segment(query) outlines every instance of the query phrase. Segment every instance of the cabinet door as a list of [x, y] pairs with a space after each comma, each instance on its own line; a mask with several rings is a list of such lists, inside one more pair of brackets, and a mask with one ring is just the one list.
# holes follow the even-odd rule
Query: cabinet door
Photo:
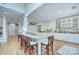
[[77, 25], [79, 24], [77, 24], [78, 20], [78, 17], [74, 17], [73, 20], [73, 28], [76, 29], [77, 29]]
[[57, 20], [57, 28], [61, 28], [61, 20]]

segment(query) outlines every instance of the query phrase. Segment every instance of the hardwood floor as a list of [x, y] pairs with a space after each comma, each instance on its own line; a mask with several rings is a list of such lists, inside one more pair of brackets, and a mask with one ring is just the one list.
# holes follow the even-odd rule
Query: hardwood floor
[[[19, 48], [18, 37], [16, 36], [12, 36], [8, 38], [8, 42], [6, 43], [0, 44], [0, 55], [26, 55], [22, 52], [24, 51]], [[78, 48], [79, 48], [79, 45], [77, 44], [70, 43], [62, 41], [55, 40], [54, 43], [54, 54], [57, 55], [59, 54], [55, 52], [62, 46], [65, 45], [72, 46]], [[51, 52], [51, 51], [50, 50], [50, 52]]]
[[[3, 55], [24, 55], [23, 51], [20, 49], [19, 50], [19, 45], [17, 36], [12, 36], [8, 38], [8, 40], [7, 45], [1, 45], [0, 48], [0, 54]], [[5, 43], [4, 42], [4, 44], [5, 44]]]

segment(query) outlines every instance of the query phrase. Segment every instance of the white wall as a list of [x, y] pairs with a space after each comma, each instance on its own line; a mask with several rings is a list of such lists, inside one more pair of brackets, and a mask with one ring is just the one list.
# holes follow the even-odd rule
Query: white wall
[[47, 27], [52, 28], [52, 31], [55, 31], [56, 27], [56, 21], [55, 20], [53, 21], [43, 22], [41, 28], [42, 29], [49, 28]]

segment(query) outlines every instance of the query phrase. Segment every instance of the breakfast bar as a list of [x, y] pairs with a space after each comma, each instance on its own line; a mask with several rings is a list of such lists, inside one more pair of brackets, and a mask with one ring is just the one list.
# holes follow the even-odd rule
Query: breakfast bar
[[74, 34], [62, 33], [26, 33], [28, 34], [23, 34], [28, 37], [32, 40], [38, 43], [38, 55], [41, 55], [41, 43], [49, 44], [48, 43], [48, 36], [54, 36], [55, 41], [56, 40], [59, 40], [68, 42], [72, 43], [79, 44], [79, 34]]
[[55, 40], [59, 40], [68, 42], [72, 43], [79, 44], [79, 34], [75, 34], [63, 33], [56, 33], [52, 32], [54, 33], [50, 32], [52, 33], [37, 33], [40, 34], [46, 37], [51, 36], [51, 35], [54, 36]]

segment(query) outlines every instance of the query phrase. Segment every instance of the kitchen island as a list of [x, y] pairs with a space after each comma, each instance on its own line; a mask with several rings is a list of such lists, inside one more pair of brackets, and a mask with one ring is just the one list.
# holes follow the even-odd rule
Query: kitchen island
[[75, 34], [63, 33], [56, 33], [52, 32], [50, 33], [36, 33], [37, 35], [41, 35], [45, 37], [52, 36], [50, 35], [54, 36], [55, 40], [59, 40], [69, 42], [77, 44], [79, 44], [79, 34]]
[[23, 34], [26, 36], [30, 38], [32, 39], [30, 40], [36, 41], [38, 44], [38, 54], [41, 55], [41, 43], [49, 44], [48, 43], [48, 38], [47, 40], [48, 36], [54, 36], [54, 39], [57, 40], [64, 41], [72, 43], [79, 44], [79, 34], [74, 34], [62, 33], [42, 33], [34, 32], [30, 32], [27, 34]]

